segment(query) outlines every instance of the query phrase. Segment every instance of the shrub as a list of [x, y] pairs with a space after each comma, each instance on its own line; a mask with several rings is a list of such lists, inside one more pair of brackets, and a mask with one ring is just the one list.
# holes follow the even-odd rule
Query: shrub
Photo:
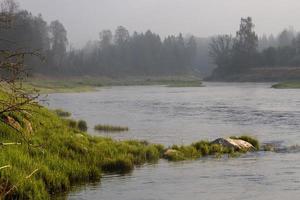
[[88, 128], [87, 125], [86, 121], [82, 120], [80, 120], [79, 122], [78, 120], [77, 128], [81, 131], [86, 132]]

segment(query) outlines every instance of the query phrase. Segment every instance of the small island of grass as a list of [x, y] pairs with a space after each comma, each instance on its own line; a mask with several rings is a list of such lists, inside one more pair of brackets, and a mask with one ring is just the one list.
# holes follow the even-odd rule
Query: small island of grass
[[279, 89], [300, 89], [300, 81], [289, 81], [287, 82], [283, 82], [272, 85], [272, 88]]
[[122, 132], [129, 131], [129, 128], [128, 127], [116, 126], [108, 125], [104, 125], [98, 124], [100, 125], [97, 125], [93, 128], [97, 131], [110, 132]]

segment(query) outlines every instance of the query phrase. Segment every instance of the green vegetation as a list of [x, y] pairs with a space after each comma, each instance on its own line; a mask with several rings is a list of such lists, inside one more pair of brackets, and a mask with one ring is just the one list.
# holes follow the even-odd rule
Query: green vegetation
[[129, 131], [129, 128], [127, 127], [116, 126], [106, 125], [99, 125], [101, 124], [97, 125], [93, 128], [98, 131], [111, 132], [120, 132]]
[[[90, 136], [79, 130], [72, 120], [62, 119], [53, 112], [51, 112], [44, 108], [30, 107], [33, 111], [31, 115], [26, 115], [18, 113], [11, 113], [9, 116], [19, 122], [22, 133], [10, 128], [6, 123], [0, 122], [0, 139], [2, 143], [17, 143], [20, 145], [15, 145], [3, 146], [0, 152], [0, 166], [10, 166], [0, 170], [0, 185], [5, 192], [12, 190], [6, 197], [8, 199], [48, 199], [50, 194], [69, 190], [71, 185], [82, 182], [99, 180], [102, 172], [127, 172], [133, 169], [135, 165], [141, 165], [147, 162], [156, 162], [160, 157], [164, 148], [158, 145], [152, 145], [145, 142], [131, 141], [118, 142], [108, 138], [96, 137]], [[29, 120], [33, 130], [31, 133], [27, 133], [24, 122]], [[0, 93], [0, 99], [6, 98], [4, 93]]]
[[77, 127], [80, 131], [86, 132], [88, 128], [87, 125], [86, 121], [82, 120], [80, 120], [79, 122], [78, 120]]
[[63, 79], [45, 79], [39, 78], [41, 79], [32, 79], [28, 80], [23, 84], [26, 89], [30, 90], [37, 89], [39, 93], [45, 94], [54, 93], [59, 93], [80, 92], [84, 92], [95, 91], [95, 87], [97, 87], [101, 86], [100, 84], [87, 82], [81, 82], [80, 80], [68, 79], [67, 80]]
[[60, 117], [70, 117], [71, 115], [71, 113], [63, 110], [61, 109], [57, 109], [53, 111]]
[[273, 85], [272, 88], [279, 89], [300, 89], [300, 81], [287, 81], [289, 82], [284, 82]]
[[57, 93], [80, 92], [86, 92], [95, 91], [97, 87], [106, 86], [124, 86], [147, 85], [164, 85], [170, 87], [199, 87], [203, 86], [201, 82], [198, 77], [190, 76], [167, 76], [156, 78], [158, 77], [138, 77], [116, 78], [115, 79], [104, 77], [93, 77], [87, 76], [83, 78], [73, 77], [61, 79], [57, 78], [46, 78], [42, 77], [29, 79], [24, 83], [24, 87], [29, 90], [37, 89], [41, 93], [45, 94], [52, 93]]
[[[167, 150], [164, 154], [164, 158], [170, 161], [180, 161], [185, 160], [196, 159], [207, 156], [214, 156], [219, 157], [223, 155], [228, 155], [234, 157], [247, 152], [247, 150], [237, 150], [233, 148], [226, 147], [218, 144], [213, 144], [212, 142], [206, 141], [201, 141], [197, 142], [192, 144], [193, 145], [184, 146], [180, 146], [174, 145]], [[248, 142], [253, 145], [256, 149], [257, 151], [260, 149], [258, 140], [249, 136], [245, 136], [237, 137], [233, 136], [230, 138], [235, 139], [240, 139]]]
[[[212, 38], [209, 47], [209, 54], [217, 67], [214, 70], [211, 76], [207, 78], [207, 80], [220, 81], [263, 82], [267, 81], [290, 80], [299, 80], [300, 76], [300, 54], [298, 50], [300, 39], [300, 34], [295, 32], [293, 29], [284, 29], [277, 37], [259, 37], [254, 30], [255, 26], [251, 17], [241, 18], [240, 27], [235, 36], [229, 34], [216, 36]], [[299, 83], [297, 84], [281, 84], [273, 86], [276, 88], [299, 88]]]

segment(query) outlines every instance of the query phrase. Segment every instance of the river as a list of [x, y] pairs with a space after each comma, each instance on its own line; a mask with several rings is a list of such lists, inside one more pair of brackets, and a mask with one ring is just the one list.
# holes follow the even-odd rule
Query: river
[[[211, 140], [221, 137], [245, 134], [255, 136], [261, 141], [277, 143], [286, 146], [300, 144], [300, 90], [278, 90], [270, 88], [271, 83], [205, 83], [206, 87], [200, 87], [176, 88], [160, 86], [135, 86], [99, 88], [96, 92], [64, 94], [52, 94], [48, 96], [48, 106], [52, 108], [62, 108], [72, 113], [74, 119], [83, 119], [87, 121], [89, 126], [89, 132], [94, 135], [102, 135], [114, 138], [118, 140], [129, 139], [147, 140], [154, 143], [161, 143], [166, 145], [177, 144], [188, 144], [203, 139]], [[287, 153], [251, 153], [238, 158], [224, 158], [220, 159], [204, 158], [194, 161], [175, 163], [161, 161], [157, 164], [144, 166], [136, 169], [130, 174], [124, 175], [105, 175], [100, 183], [83, 186], [70, 194], [68, 199], [147, 200], [165, 200], [230, 199], [280, 200], [284, 198], [297, 199], [300, 194], [300, 151], [294, 151]], [[128, 126], [131, 131], [123, 133], [97, 133], [92, 129], [98, 123], [124, 126]]]

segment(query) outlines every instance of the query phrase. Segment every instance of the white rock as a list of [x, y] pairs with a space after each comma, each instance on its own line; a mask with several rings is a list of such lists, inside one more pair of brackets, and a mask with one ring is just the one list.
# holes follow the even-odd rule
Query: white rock
[[218, 144], [224, 146], [224, 147], [233, 148], [236, 150], [255, 150], [255, 147], [251, 144], [250, 143], [240, 139], [223, 138], [220, 138], [212, 142], [212, 144]]

